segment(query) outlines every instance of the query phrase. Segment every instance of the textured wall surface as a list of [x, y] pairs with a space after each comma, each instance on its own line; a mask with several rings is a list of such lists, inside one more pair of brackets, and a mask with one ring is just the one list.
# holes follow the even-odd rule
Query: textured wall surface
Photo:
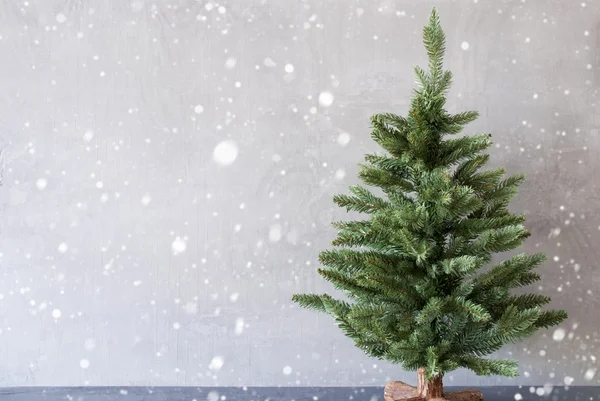
[[447, 38], [447, 66], [456, 76], [448, 101], [449, 111], [480, 110], [481, 116], [467, 131], [493, 133], [492, 163], [529, 176], [513, 206], [526, 212], [533, 236], [526, 242], [525, 251], [545, 250], [551, 258], [540, 270], [544, 278], [538, 290], [553, 297], [552, 307], [566, 308], [571, 316], [562, 327], [542, 332], [525, 343], [503, 349], [501, 355], [517, 357], [523, 362], [519, 379], [481, 378], [460, 370], [447, 376], [446, 384], [598, 385], [600, 349], [600, 198], [600, 149], [598, 99], [600, 59], [600, 1], [552, 0], [457, 1], [346, 0], [234, 0], [215, 3], [205, 0], [4, 0], [0, 2], [0, 144], [2, 151], [2, 184], [0, 194], [0, 386], [43, 385], [314, 385], [382, 385], [389, 379], [412, 380], [415, 375], [365, 357], [328, 317], [292, 306], [289, 297], [295, 292], [332, 290], [316, 273], [318, 251], [327, 248], [335, 233], [328, 223], [349, 217], [330, 198], [356, 182], [357, 165], [365, 153], [378, 150], [369, 137], [369, 115], [385, 110], [405, 114], [413, 85], [412, 66], [427, 63], [420, 35], [432, 6], [438, 6]]

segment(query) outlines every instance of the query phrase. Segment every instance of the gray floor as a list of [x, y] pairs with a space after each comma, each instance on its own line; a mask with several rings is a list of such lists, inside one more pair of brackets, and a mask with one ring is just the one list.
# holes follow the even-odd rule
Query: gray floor
[[[65, 388], [55, 387], [50, 388], [40, 387], [18, 387], [0, 389], [0, 401], [26, 401], [41, 400], [62, 401], [66, 400], [77, 401], [97, 401], [112, 400], [135, 401], [346, 401], [383, 401], [383, 389], [375, 387], [350, 388], [346, 387], [280, 387], [230, 388], [222, 387], [209, 388], [205, 387], [127, 387], [123, 388], [113, 387], [69, 387]], [[531, 392], [529, 387], [524, 388], [512, 387], [488, 387], [480, 389], [485, 395], [485, 401], [511, 401], [516, 399], [515, 395], [520, 393], [522, 401], [544, 400], [555, 401], [592, 401], [599, 400], [600, 387], [554, 387], [547, 398]], [[447, 387], [449, 391], [460, 388]]]

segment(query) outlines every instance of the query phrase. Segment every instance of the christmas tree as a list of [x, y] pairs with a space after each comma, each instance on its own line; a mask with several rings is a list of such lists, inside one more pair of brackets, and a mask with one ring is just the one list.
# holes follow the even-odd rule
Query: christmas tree
[[336, 299], [327, 294], [295, 294], [292, 299], [301, 306], [329, 314], [360, 349], [372, 357], [400, 364], [406, 370], [419, 372], [420, 377], [415, 399], [443, 399], [442, 375], [458, 368], [468, 368], [478, 375], [517, 376], [517, 361], [485, 357], [497, 351], [505, 344], [523, 340], [538, 330], [559, 324], [568, 316], [564, 310], [541, 310], [551, 299], [541, 294], [512, 295], [510, 290], [532, 284], [541, 277], [533, 270], [545, 260], [545, 255], [520, 253], [482, 271], [483, 266], [491, 264], [493, 253], [515, 250], [530, 234], [524, 226], [525, 216], [511, 213], [507, 206], [525, 177], [521, 174], [506, 176], [504, 168], [482, 169], [490, 158], [485, 152], [491, 145], [490, 134], [459, 136], [464, 126], [479, 117], [474, 110], [451, 115], [445, 110], [446, 94], [451, 84], [452, 73], [443, 69], [445, 37], [435, 8], [422, 32], [428, 57], [428, 71], [415, 67], [417, 88], [413, 92], [407, 117], [387, 113], [374, 115], [371, 119], [373, 139], [385, 152], [366, 155], [358, 176], [366, 185], [378, 188], [382, 194], [378, 196], [362, 185], [350, 186], [348, 195], [336, 195], [333, 200], [339, 207], [369, 215], [367, 220], [332, 223], [338, 232], [332, 249], [321, 252], [319, 274], [348, 296], [348, 300]]

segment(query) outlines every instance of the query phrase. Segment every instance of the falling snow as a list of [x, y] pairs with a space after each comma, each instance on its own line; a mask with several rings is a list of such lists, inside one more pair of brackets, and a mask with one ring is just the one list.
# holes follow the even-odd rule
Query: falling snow
[[186, 242], [181, 238], [180, 237], [176, 237], [174, 241], [172, 243], [171, 248], [174, 255], [177, 255], [184, 252], [186, 250], [187, 246]]
[[596, 368], [590, 368], [586, 370], [584, 375], [584, 379], [589, 381], [593, 380], [596, 374], [597, 370]]
[[274, 224], [276, 225], [271, 226], [269, 232], [269, 240], [272, 242], [277, 242], [281, 239], [282, 235], [282, 230], [280, 225], [278, 224]]
[[236, 319], [235, 323], [235, 327], [234, 331], [237, 336], [238, 334], [238, 336], [242, 334], [244, 330], [244, 319], [240, 317]]
[[224, 360], [223, 357], [219, 356], [214, 356], [209, 365], [209, 369], [213, 371], [218, 371], [222, 368], [224, 364]]
[[151, 196], [149, 195], [144, 195], [141, 199], [141, 204], [144, 206], [148, 206], [150, 204], [151, 200]]
[[84, 141], [89, 142], [93, 139], [94, 135], [94, 133], [92, 131], [88, 130], [89, 131], [85, 131], [85, 134], [84, 132], [83, 137]]
[[182, 308], [187, 314], [192, 315], [196, 314], [198, 311], [197, 303], [193, 302], [189, 301], [191, 302], [187, 302]]
[[564, 329], [560, 328], [557, 328], [559, 329], [554, 330], [553, 337], [552, 335], [553, 340], [558, 341], [562, 341], [564, 338], [566, 333]]
[[334, 100], [334, 97], [332, 93], [328, 92], [321, 92], [318, 97], [319, 105], [323, 107], [328, 107], [332, 105]]
[[338, 137], [337, 141], [339, 145], [344, 146], [346, 146], [350, 141], [350, 135], [347, 133], [341, 133]]
[[233, 69], [237, 63], [237, 61], [236, 59], [232, 57], [233, 58], [228, 58], [225, 63], [225, 68], [229, 69]]
[[229, 140], [225, 140], [227, 141], [220, 142], [215, 148], [213, 152], [213, 160], [217, 163], [223, 166], [231, 165], [236, 159], [238, 155], [238, 148], [236, 142]]
[[278, 66], [276, 65], [278, 64], [270, 58], [268, 57], [264, 59], [263, 63], [266, 67], [271, 68]]
[[[325, 332], [314, 315], [295, 315], [289, 294], [316, 285], [318, 254], [331, 234], [324, 223], [345, 214], [331, 205], [331, 194], [357, 182], [355, 166], [365, 152], [378, 151], [370, 136], [368, 116], [375, 112], [406, 111], [412, 71], [406, 66], [426, 56], [417, 45], [422, 6], [403, 9], [393, 0], [320, 7], [317, 0], [307, 0], [293, 19], [283, 2], [263, 7], [213, 1], [170, 2], [131, 0], [115, 10], [71, 0], [68, 6], [28, 0], [6, 14], [0, 37], [0, 53], [15, 67], [6, 69], [3, 130], [0, 134], [0, 215], [3, 239], [0, 260], [4, 273], [0, 302], [7, 312], [1, 330], [7, 362], [26, 354], [25, 345], [32, 343], [42, 357], [28, 356], [19, 372], [5, 372], [6, 385], [49, 382], [58, 371], [66, 385], [79, 386], [129, 382], [219, 386], [253, 377], [262, 384], [305, 385], [381, 385], [399, 373], [349, 352], [351, 345], [332, 345], [342, 334]], [[544, 251], [550, 260], [539, 269], [544, 281], [533, 288], [569, 310], [570, 318], [563, 328], [544, 329], [526, 347], [506, 346], [507, 353], [522, 356], [524, 374], [515, 401], [554, 394], [554, 386], [598, 385], [599, 332], [589, 312], [598, 298], [597, 264], [600, 229], [595, 195], [600, 189], [594, 174], [598, 147], [595, 28], [580, 7], [592, 12], [592, 3], [576, 2], [561, 15], [537, 8], [530, 0], [519, 0], [519, 8], [473, 0], [472, 9], [490, 20], [471, 32], [451, 18], [441, 21], [454, 36], [446, 54], [457, 83], [448, 99], [449, 110], [480, 104], [480, 124], [491, 126], [496, 144], [491, 160], [516, 172], [525, 169], [528, 177], [519, 198], [533, 232], [526, 249]], [[547, 37], [559, 38], [551, 57], [566, 69], [560, 75], [544, 58]], [[492, 79], [504, 82], [485, 96], [490, 105], [482, 107], [477, 86]], [[193, 400], [228, 401], [227, 395], [212, 391]], [[262, 341], [270, 347], [268, 358], [259, 357]], [[459, 375], [448, 378], [448, 385], [464, 385]], [[496, 118], [506, 118], [506, 127], [494, 129]], [[142, 367], [123, 375], [132, 364]], [[274, 341], [278, 332], [286, 341]]]
[[41, 190], [45, 189], [48, 183], [48, 180], [45, 178], [40, 178], [36, 181], [36, 185], [37, 189]]

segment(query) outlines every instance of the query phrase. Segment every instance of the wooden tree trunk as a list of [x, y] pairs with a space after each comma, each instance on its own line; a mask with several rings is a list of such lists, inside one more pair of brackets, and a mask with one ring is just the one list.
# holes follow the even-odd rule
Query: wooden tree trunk
[[417, 389], [417, 394], [422, 398], [426, 400], [444, 400], [443, 395], [443, 382], [442, 384], [443, 375], [438, 375], [432, 381], [427, 381], [426, 377], [426, 373], [424, 368], [418, 368]]
[[385, 401], [483, 401], [483, 396], [481, 392], [474, 390], [468, 390], [446, 393], [443, 391], [442, 374], [430, 381], [426, 381], [426, 373], [424, 368], [418, 368], [417, 387], [414, 387], [400, 381], [390, 382], [386, 385], [384, 392], [384, 397]]

